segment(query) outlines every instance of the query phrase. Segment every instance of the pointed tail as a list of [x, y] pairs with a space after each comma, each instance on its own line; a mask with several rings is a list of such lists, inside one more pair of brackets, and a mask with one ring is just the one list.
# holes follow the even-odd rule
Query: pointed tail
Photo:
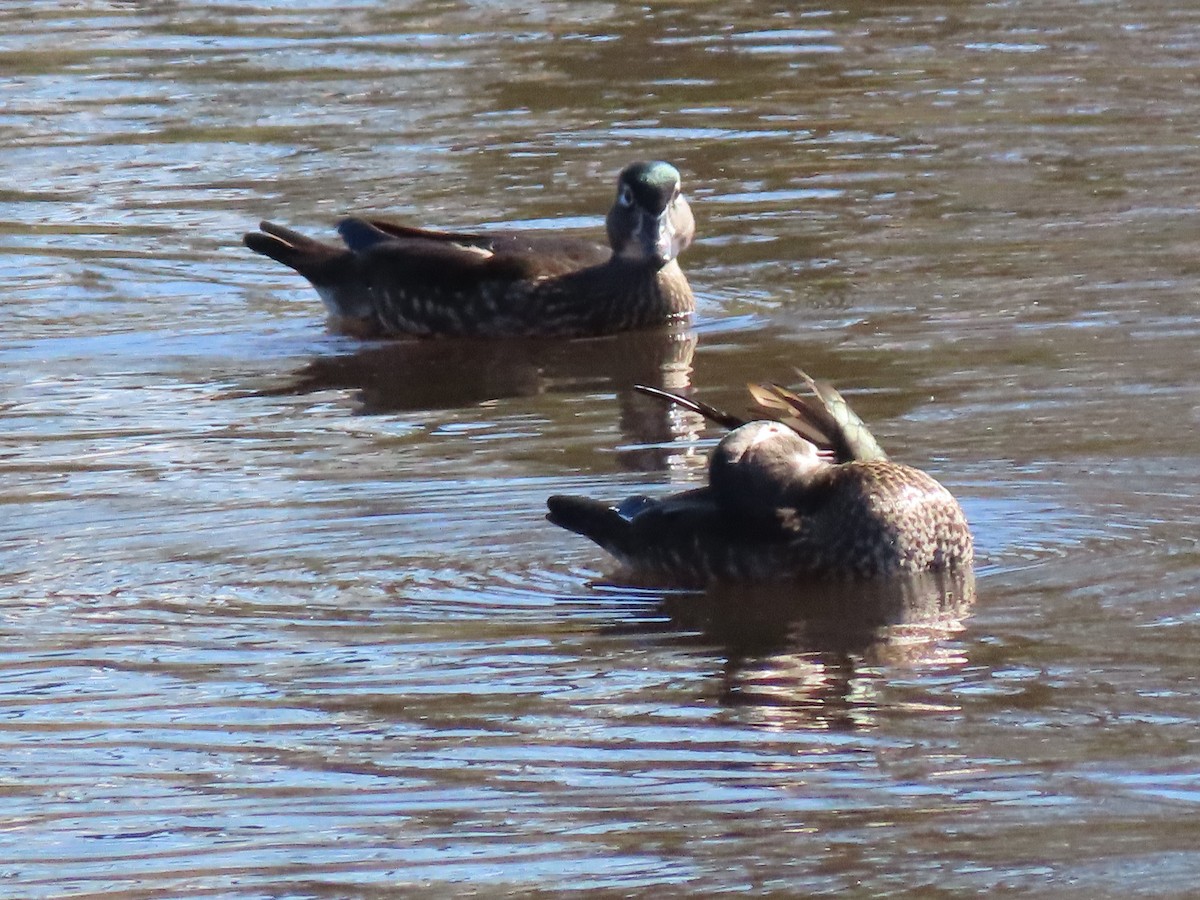
[[297, 232], [264, 220], [259, 226], [260, 231], [247, 233], [243, 236], [243, 243], [250, 249], [294, 269], [315, 285], [328, 284], [333, 270], [348, 254], [345, 250], [315, 240]]
[[618, 558], [626, 556], [625, 548], [630, 530], [630, 522], [612, 505], [579, 496], [554, 495], [548, 498], [547, 503], [549, 511], [546, 518], [550, 523], [588, 538]]

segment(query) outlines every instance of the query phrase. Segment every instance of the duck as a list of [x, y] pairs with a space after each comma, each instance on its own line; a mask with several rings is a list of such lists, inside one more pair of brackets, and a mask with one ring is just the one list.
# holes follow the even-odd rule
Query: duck
[[806, 394], [770, 383], [749, 386], [758, 416], [748, 421], [688, 397], [639, 385], [637, 389], [693, 411], [729, 430], [709, 457], [707, 485], [658, 499], [635, 495], [615, 504], [579, 496], [556, 495], [548, 498], [548, 522], [594, 541], [631, 573], [657, 583], [686, 587], [821, 579], [882, 579], [931, 573], [970, 574], [974, 553], [973, 538], [964, 511], [949, 490], [924, 471], [891, 460], [839, 391], [800, 372]]
[[459, 232], [420, 228], [375, 218], [348, 217], [336, 225], [343, 246], [322, 242], [266, 220], [242, 239], [248, 248], [294, 269], [315, 287], [336, 331], [363, 337], [591, 337], [666, 324], [689, 317], [695, 310], [694, 294], [676, 258], [694, 239], [695, 223], [675, 166], [661, 160], [628, 164], [618, 176], [616, 196], [606, 218], [607, 246], [564, 235], [536, 235], [514, 230]]

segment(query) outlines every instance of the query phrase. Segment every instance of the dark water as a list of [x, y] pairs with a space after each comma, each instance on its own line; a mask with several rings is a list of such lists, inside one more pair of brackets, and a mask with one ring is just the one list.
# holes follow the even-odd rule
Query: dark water
[[[11, 896], [377, 896], [589, 890], [604, 894], [1188, 896], [1200, 871], [1199, 378], [1200, 8], [1165, 1], [853, 2], [838, 5], [542, 3], [5, 3], [0, 14], [0, 894]], [[901, 616], [821, 618], [773, 602], [672, 596], [611, 586], [601, 552], [540, 520], [548, 493], [661, 493], [698, 478], [712, 434], [629, 395], [631, 380], [695, 387], [705, 400], [738, 408], [746, 380], [788, 380], [795, 365], [841, 386], [895, 457], [930, 469], [964, 501], [982, 554], [973, 606], [912, 603]], [[561, 344], [361, 344], [325, 331], [317, 298], [300, 279], [241, 248], [239, 235], [264, 216], [318, 233], [345, 211], [376, 211], [443, 227], [508, 222], [597, 233], [619, 168], [646, 156], [672, 159], [684, 173], [701, 237], [683, 259], [701, 302], [696, 332]]]

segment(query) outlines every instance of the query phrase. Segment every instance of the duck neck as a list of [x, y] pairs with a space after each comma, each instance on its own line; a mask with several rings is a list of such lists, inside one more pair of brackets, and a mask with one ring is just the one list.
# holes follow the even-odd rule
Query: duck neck
[[677, 260], [672, 260], [666, 264], [658, 267], [642, 262], [631, 262], [615, 257], [610, 261], [611, 277], [610, 284], [615, 292], [634, 299], [633, 307], [637, 312], [642, 324], [658, 323], [694, 312], [694, 298], [689, 284]]

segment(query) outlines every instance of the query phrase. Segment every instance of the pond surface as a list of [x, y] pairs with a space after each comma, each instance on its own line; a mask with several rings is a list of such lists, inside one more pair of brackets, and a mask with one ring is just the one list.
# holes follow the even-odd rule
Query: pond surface
[[[337, 3], [15, 2], [0, 8], [0, 774], [0, 892], [15, 896], [360, 897], [590, 891], [624, 894], [1185, 896], [1200, 872], [1200, 501], [1200, 185], [1200, 7], [1161, 0], [661, 4], [489, 2]], [[894, 457], [930, 470], [963, 500], [981, 553], [973, 605], [920, 607], [881, 625], [852, 608], [831, 624], [789, 608], [620, 587], [598, 548], [541, 520], [547, 494], [660, 495], [698, 480], [716, 433], [629, 394], [633, 380], [688, 388], [712, 403], [740, 410], [747, 380], [792, 380], [797, 365], [843, 389]], [[264, 217], [321, 235], [345, 212], [370, 211], [429, 225], [553, 227], [598, 237], [619, 168], [636, 158], [669, 158], [683, 171], [700, 238], [682, 259], [700, 299], [695, 331], [565, 343], [363, 343], [327, 332], [317, 297], [300, 277], [242, 248], [239, 236]]]

